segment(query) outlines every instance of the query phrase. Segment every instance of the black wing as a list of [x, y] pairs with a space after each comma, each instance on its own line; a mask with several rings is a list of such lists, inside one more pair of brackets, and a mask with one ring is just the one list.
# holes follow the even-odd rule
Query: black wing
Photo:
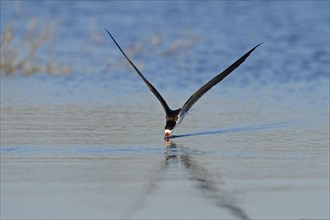
[[180, 115], [181, 116], [185, 115], [194, 104], [208, 91], [227, 76], [234, 70], [242, 63], [243, 63], [248, 56], [260, 45], [263, 43], [261, 43], [259, 44], [249, 51], [225, 70], [216, 76], [204, 85], [194, 93], [193, 93], [183, 106], [181, 110]]
[[166, 115], [170, 114], [171, 110], [163, 98], [151, 83], [148, 82], [148, 81], [142, 74], [139, 70], [128, 57], [123, 51], [116, 41], [107, 29], [105, 28], [109, 35], [121, 52], [127, 60], [135, 70], [137, 73], [142, 79], [148, 87], [150, 90], [157, 98], [159, 100], [165, 111]]

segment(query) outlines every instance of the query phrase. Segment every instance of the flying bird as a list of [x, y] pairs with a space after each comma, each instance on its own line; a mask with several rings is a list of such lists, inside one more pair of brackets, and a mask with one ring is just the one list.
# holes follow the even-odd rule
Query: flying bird
[[250, 50], [221, 73], [220, 73], [213, 78], [191, 95], [181, 108], [174, 110], [170, 108], [164, 99], [156, 89], [143, 75], [140, 71], [124, 52], [109, 31], [105, 27], [105, 29], [111, 38], [123, 55], [134, 69], [148, 87], [149, 89], [156, 97], [158, 99], [164, 110], [166, 115], [166, 124], [164, 130], [165, 134], [164, 139], [168, 141], [175, 127], [179, 125], [187, 114], [191, 108], [204, 94], [221, 81], [240, 65], [256, 48], [262, 44], [262, 42]]

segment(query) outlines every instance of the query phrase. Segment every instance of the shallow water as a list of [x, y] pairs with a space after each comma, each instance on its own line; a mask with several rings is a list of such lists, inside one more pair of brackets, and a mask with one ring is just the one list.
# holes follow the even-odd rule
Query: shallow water
[[[1, 218], [80, 219], [140, 218], [161, 219], [329, 219], [329, 53], [328, 2], [243, 2], [142, 2], [78, 2], [19, 2], [18, 6], [11, 2], [1, 2], [1, 24], [10, 21], [23, 28], [28, 17], [35, 16], [42, 22], [55, 22], [57, 27], [53, 42], [62, 59], [73, 59], [75, 64], [71, 74], [62, 76], [52, 76], [44, 74], [29, 76], [1, 76]], [[164, 114], [160, 105], [129, 66], [114, 66], [122, 56], [103, 30], [108, 27], [123, 47], [142, 38], [147, 46], [149, 37], [159, 33], [163, 41], [158, 48], [144, 48], [132, 59], [143, 67], [143, 72], [173, 108], [180, 107], [193, 92], [220, 70], [226, 67], [259, 42], [265, 42], [232, 74], [202, 98], [175, 131], [176, 137], [167, 142], [163, 141]], [[182, 38], [199, 38], [191, 48], [184, 47], [169, 56], [164, 53], [171, 42], [175, 41], [182, 30], [190, 32]], [[90, 26], [95, 26], [105, 41], [100, 44], [93, 43]], [[105, 59], [110, 59], [111, 67], [105, 69]], [[54, 13], [61, 14], [54, 20]]]

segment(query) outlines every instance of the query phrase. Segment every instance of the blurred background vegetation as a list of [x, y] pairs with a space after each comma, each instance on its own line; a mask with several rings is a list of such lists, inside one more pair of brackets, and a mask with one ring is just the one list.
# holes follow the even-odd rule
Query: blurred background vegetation
[[[6, 24], [1, 34], [1, 59], [0, 61], [1, 75], [7, 74], [22, 73], [29, 75], [35, 73], [65, 74], [69, 73], [72, 67], [69, 65], [64, 64], [59, 61], [58, 56], [52, 49], [52, 45], [53, 29], [51, 25], [47, 26], [40, 26], [36, 18], [32, 18], [28, 23], [28, 25], [24, 33], [18, 33], [15, 31], [15, 27], [13, 23]], [[45, 50], [47, 54], [43, 54]]]
[[[9, 23], [5, 24], [1, 34], [1, 58], [0, 63], [1, 75], [22, 74], [29, 75], [37, 73], [45, 73], [57, 75], [71, 73], [74, 66], [74, 62], [72, 58], [68, 61], [67, 57], [56, 52], [56, 46], [54, 43], [54, 29], [55, 25], [49, 24], [45, 25], [40, 23], [37, 18], [33, 17], [27, 23], [27, 27], [23, 30], [19, 30], [14, 23]], [[136, 41], [127, 43], [122, 46], [127, 55], [132, 58], [146, 52], [151, 53], [156, 53], [168, 57], [177, 57], [185, 54], [200, 40], [200, 36], [193, 35], [186, 29], [181, 29], [175, 39], [167, 39], [160, 33], [154, 33], [150, 36], [142, 36]], [[94, 25], [88, 28], [89, 36], [87, 37], [89, 46], [95, 47], [104, 46], [105, 40], [109, 40], [106, 32], [102, 33], [95, 23]], [[126, 60], [118, 52], [118, 56], [114, 59], [106, 58], [103, 62], [103, 72], [108, 71], [110, 67], [115, 70], [122, 68], [131, 68]], [[78, 71], [85, 72], [87, 68], [89, 71], [91, 66], [77, 67]], [[139, 68], [143, 69], [144, 63], [136, 63]], [[80, 45], [83, 47], [87, 45]]]

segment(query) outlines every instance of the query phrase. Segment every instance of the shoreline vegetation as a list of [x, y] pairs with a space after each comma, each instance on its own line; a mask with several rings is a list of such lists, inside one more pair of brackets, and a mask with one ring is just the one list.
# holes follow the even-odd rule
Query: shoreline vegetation
[[[53, 39], [54, 25], [41, 25], [35, 17], [28, 21], [25, 29], [17, 31], [17, 27], [12, 23], [5, 24], [1, 35], [1, 57], [0, 64], [1, 76], [17, 74], [30, 75], [41, 73], [46, 73], [52, 75], [62, 75], [69, 74], [73, 72], [86, 72], [89, 66], [83, 66], [79, 67], [75, 66], [71, 57], [69, 62], [62, 62], [67, 59], [66, 55], [60, 54], [55, 50], [56, 46]], [[174, 39], [169, 41], [160, 33], [155, 33], [147, 37], [141, 37], [135, 42], [123, 46], [126, 53], [132, 58], [146, 52], [164, 56], [171, 57], [176, 59], [184, 55], [200, 40], [200, 36], [195, 36], [186, 29], [182, 29]], [[94, 24], [88, 30], [89, 34], [87, 43], [96, 48], [104, 45], [107, 39], [107, 35], [101, 33], [100, 29]], [[107, 58], [103, 61], [102, 72], [106, 72], [110, 70], [118, 71], [123, 68], [130, 68], [126, 61], [119, 53], [115, 59]], [[137, 63], [137, 66], [143, 70], [144, 63]], [[74, 67], [78, 69], [73, 71]]]
[[[52, 26], [40, 26], [35, 18], [32, 18], [28, 23], [26, 30], [21, 35], [16, 33], [14, 25], [11, 23], [6, 24], [1, 35], [1, 58], [0, 63], [1, 75], [9, 75], [18, 73], [22, 73], [26, 75], [30, 75], [36, 73], [62, 74], [66, 74], [70, 72], [73, 66], [59, 62], [57, 54], [52, 49], [52, 44], [53, 30]], [[41, 56], [46, 51], [48, 56]]]

